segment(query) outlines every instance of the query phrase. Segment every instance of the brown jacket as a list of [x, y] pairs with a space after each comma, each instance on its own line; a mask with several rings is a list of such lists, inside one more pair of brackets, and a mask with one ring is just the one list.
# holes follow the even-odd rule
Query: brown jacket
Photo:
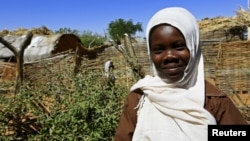
[[[205, 91], [206, 95], [204, 108], [210, 112], [215, 118], [217, 122], [218, 125], [233, 124], [241, 125], [246, 124], [248, 124], [246, 120], [245, 120], [243, 116], [227, 95], [213, 85], [207, 81], [205, 83]], [[137, 120], [136, 109], [134, 109], [137, 105], [141, 96], [144, 93], [140, 90], [132, 92], [128, 95], [128, 96], [125, 102], [125, 103], [116, 132], [114, 137], [114, 141], [131, 141], [136, 126]]]

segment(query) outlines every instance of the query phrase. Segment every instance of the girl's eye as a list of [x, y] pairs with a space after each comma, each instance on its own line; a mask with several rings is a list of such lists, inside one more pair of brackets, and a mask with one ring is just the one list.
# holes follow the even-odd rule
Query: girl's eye
[[187, 48], [186, 44], [176, 44], [175, 47], [175, 49], [179, 50], [183, 50]]
[[158, 54], [164, 51], [164, 48], [159, 46], [160, 47], [152, 47], [151, 51], [156, 54]]

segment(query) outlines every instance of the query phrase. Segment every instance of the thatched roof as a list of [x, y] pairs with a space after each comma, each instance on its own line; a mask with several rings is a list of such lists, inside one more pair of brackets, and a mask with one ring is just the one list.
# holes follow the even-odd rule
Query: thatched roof
[[206, 32], [218, 30], [222, 29], [225, 30], [229, 29], [236, 26], [250, 26], [250, 12], [249, 10], [247, 11], [241, 8], [240, 8], [235, 12], [236, 14], [236, 15], [232, 17], [222, 17], [208, 18], [203, 19], [199, 21], [199, 25], [201, 32]]
[[54, 34], [54, 32], [46, 27], [47, 26], [41, 26], [43, 27], [29, 29], [23, 28], [18, 28], [12, 31], [8, 30], [9, 29], [5, 29], [1, 31], [0, 32], [0, 36], [4, 36], [11, 35], [21, 36], [25, 34], [26, 33], [28, 32], [26, 31], [30, 31], [35, 35], [50, 35]]

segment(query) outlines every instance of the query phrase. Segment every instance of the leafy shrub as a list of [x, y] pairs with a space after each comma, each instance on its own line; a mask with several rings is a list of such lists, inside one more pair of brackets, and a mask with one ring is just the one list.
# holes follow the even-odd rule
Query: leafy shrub
[[124, 99], [128, 92], [127, 87], [119, 85], [112, 86], [106, 85], [102, 83], [102, 72], [86, 72], [75, 76], [70, 73], [71, 72], [59, 73], [55, 71], [54, 79], [59, 81], [50, 81], [32, 86], [27, 82], [22, 87], [20, 93], [12, 97], [0, 96], [0, 104], [1, 108], [0, 113], [0, 140], [46, 140], [68, 140], [73, 141], [80, 140], [93, 141], [91, 140], [100, 141], [108, 141], [112, 140], [118, 121]]
[[59, 28], [59, 30], [56, 30], [55, 33], [66, 34], [73, 34], [79, 37], [81, 41], [84, 45], [84, 46], [88, 48], [92, 48], [94, 47], [103, 45], [105, 40], [105, 37], [96, 33], [94, 33], [90, 31], [80, 31], [76, 29], [73, 29], [66, 27], [62, 28]]
[[85, 31], [80, 35], [79, 36], [80, 38], [82, 43], [83, 43], [86, 48], [92, 48], [94, 47], [103, 45], [105, 41], [105, 37], [102, 36], [96, 33], [95, 34], [90, 31]]

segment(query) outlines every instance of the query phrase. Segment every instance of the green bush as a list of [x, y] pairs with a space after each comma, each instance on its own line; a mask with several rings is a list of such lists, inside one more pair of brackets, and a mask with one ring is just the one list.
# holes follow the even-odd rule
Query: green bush
[[84, 31], [80, 31], [76, 29], [73, 29], [66, 27], [62, 28], [59, 28], [59, 29], [55, 31], [55, 33], [64, 34], [73, 34], [79, 37], [81, 41], [87, 49], [88, 48], [92, 48], [98, 46], [104, 45], [104, 41], [106, 40], [105, 37], [96, 33], [94, 33], [90, 31], [86, 30]]
[[80, 38], [82, 43], [83, 43], [86, 48], [92, 48], [98, 46], [104, 45], [105, 39], [106, 38], [96, 33], [95, 34], [90, 31], [84, 31], [83, 33], [79, 35]]
[[127, 88], [121, 85], [109, 86], [102, 83], [102, 73], [87, 72], [75, 76], [68, 72], [60, 73], [53, 72], [55, 79], [61, 81], [52, 81], [31, 86], [27, 83], [22, 86], [20, 93], [11, 98], [10, 97], [0, 96], [0, 104], [1, 108], [0, 113], [0, 134], [1, 132], [0, 140], [38, 140], [42, 141], [53, 140], [58, 141], [65, 140], [76, 141], [80, 140], [91, 141], [111, 141], [113, 137], [118, 121], [124, 99], [128, 92]]

